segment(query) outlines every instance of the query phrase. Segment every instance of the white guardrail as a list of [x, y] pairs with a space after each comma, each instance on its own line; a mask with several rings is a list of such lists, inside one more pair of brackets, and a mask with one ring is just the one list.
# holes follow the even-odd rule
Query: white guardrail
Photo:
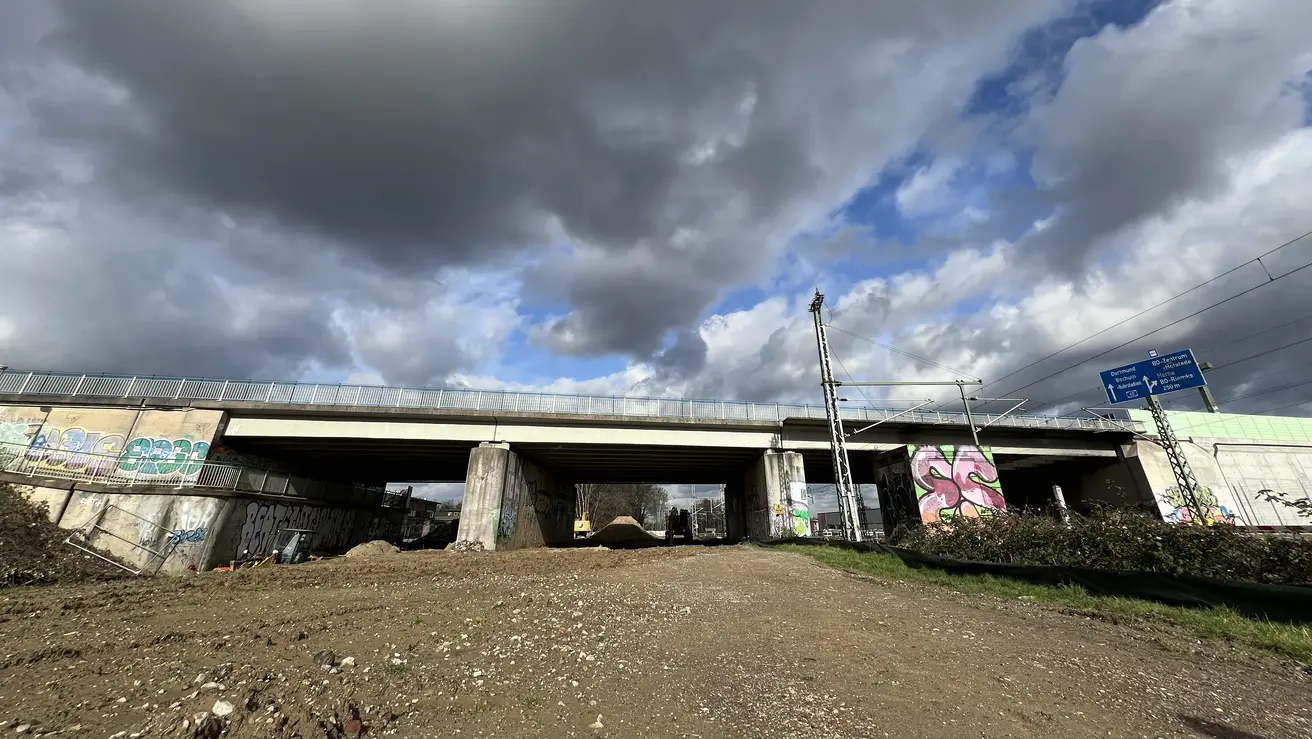
[[[581, 395], [386, 386], [243, 381], [149, 376], [98, 375], [8, 370], [0, 373], [0, 395], [41, 397], [54, 396], [73, 399], [122, 398], [222, 401], [365, 407], [389, 407], [555, 414], [759, 421], [781, 421], [792, 418], [825, 419], [823, 406], [752, 402]], [[1117, 431], [1144, 431], [1143, 423], [1092, 418], [985, 414], [975, 413], [976, 426]], [[965, 413], [864, 408], [843, 408], [840, 413], [845, 421], [876, 422], [896, 416], [903, 422], [967, 426]]]
[[91, 453], [52, 447], [41, 447], [0, 441], [0, 471], [37, 478], [50, 478], [118, 486], [149, 486], [216, 489], [259, 493], [369, 506], [382, 505], [385, 493], [382, 487], [328, 482], [265, 470], [211, 463], [182, 456], [137, 456]]

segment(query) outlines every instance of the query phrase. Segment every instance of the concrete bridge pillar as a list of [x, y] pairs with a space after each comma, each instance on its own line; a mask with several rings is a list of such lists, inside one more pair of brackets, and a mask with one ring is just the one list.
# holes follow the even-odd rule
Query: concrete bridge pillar
[[730, 540], [750, 539], [763, 540], [809, 533], [810, 519], [802, 455], [798, 452], [767, 450], [745, 474], [741, 483], [726, 485], [726, 534]]
[[516, 454], [507, 443], [482, 443], [470, 453], [457, 542], [479, 543], [485, 550], [506, 550], [564, 543], [572, 539], [575, 510], [574, 486]]

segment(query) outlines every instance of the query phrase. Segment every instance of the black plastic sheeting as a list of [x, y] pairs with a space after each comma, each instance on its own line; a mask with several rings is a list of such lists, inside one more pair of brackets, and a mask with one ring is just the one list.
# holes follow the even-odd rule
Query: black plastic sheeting
[[962, 575], [993, 575], [1046, 586], [1077, 585], [1094, 594], [1136, 598], [1176, 606], [1203, 608], [1226, 606], [1250, 618], [1288, 623], [1312, 624], [1312, 587], [1263, 584], [1151, 572], [1110, 570], [1050, 565], [1010, 564], [961, 560], [870, 542], [827, 541], [800, 538], [773, 541], [769, 543], [835, 547], [864, 552], [878, 552], [895, 555], [912, 568], [931, 568]]

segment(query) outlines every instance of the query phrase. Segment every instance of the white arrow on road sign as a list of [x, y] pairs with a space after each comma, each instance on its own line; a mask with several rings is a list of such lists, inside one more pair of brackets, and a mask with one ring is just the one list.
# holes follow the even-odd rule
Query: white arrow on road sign
[[1107, 387], [1108, 391], [1112, 398], [1113, 402], [1116, 402], [1117, 398], [1115, 391], [1114, 386], [1108, 383]]
[[1151, 380], [1146, 376], [1140, 377], [1147, 388], [1148, 393], [1151, 394], [1153, 389], [1159, 384], [1157, 381]]

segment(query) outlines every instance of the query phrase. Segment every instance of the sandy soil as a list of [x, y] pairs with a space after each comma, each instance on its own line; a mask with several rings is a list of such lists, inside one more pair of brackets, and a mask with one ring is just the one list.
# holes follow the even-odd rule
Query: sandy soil
[[1218, 737], [1228, 739], [1312, 736], [1312, 681], [1298, 667], [1166, 633], [1154, 633], [1039, 609], [895, 583], [879, 583], [820, 567], [804, 557], [747, 547], [542, 551], [494, 554], [425, 551], [170, 579], [0, 590], [0, 731], [106, 737], [304, 737], [392, 736], [411, 737]]

